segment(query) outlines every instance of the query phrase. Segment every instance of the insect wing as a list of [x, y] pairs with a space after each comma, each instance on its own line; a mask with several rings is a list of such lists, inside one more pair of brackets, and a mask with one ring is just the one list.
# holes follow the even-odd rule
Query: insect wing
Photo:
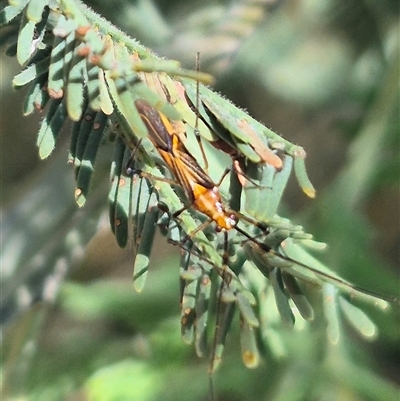
[[140, 115], [148, 130], [150, 140], [152, 141], [154, 145], [157, 149], [161, 149], [165, 151], [172, 151], [172, 144], [171, 139], [173, 132], [173, 128], [166, 117], [153, 108], [146, 102], [140, 99], [135, 101], [135, 105]]
[[208, 189], [212, 189], [215, 185], [213, 181], [210, 178], [202, 169], [198, 164], [196, 160], [188, 153], [183, 152], [179, 152], [179, 157], [177, 157], [177, 164], [179, 164], [179, 168], [184, 171], [187, 176], [191, 177], [191, 180], [197, 184], [202, 186]]

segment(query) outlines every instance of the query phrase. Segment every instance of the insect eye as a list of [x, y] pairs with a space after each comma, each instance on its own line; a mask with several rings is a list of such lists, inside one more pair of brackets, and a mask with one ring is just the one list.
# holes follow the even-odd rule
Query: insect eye
[[218, 233], [222, 231], [222, 227], [221, 227], [217, 225], [215, 228], [215, 231]]

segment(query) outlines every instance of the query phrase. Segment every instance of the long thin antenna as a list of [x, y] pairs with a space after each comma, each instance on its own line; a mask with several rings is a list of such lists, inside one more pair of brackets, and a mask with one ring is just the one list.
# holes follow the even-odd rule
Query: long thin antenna
[[[208, 174], [208, 161], [201, 141], [201, 137], [200, 132], [198, 126], [199, 122], [200, 92], [200, 84], [198, 79], [196, 82], [196, 93], [195, 116], [195, 122], [194, 133], [197, 141], [199, 145], [204, 163], [204, 169]], [[200, 70], [200, 52], [196, 52], [196, 71], [199, 72]]]
[[333, 276], [329, 274], [312, 267], [289, 257], [277, 253], [267, 245], [256, 240], [256, 238], [251, 236], [239, 227], [235, 227], [238, 232], [245, 236], [247, 240], [258, 246], [263, 252], [269, 253], [282, 259], [297, 265], [308, 270], [312, 272], [318, 276], [323, 277], [326, 281], [330, 281], [348, 288], [360, 293], [376, 298], [380, 299], [384, 301], [399, 305], [399, 298], [397, 297], [383, 295], [363, 288], [359, 286], [353, 284], [339, 277]]
[[[195, 115], [196, 113], [195, 126], [195, 130], [199, 131], [198, 130], [199, 112], [199, 106], [200, 102], [199, 91], [200, 88], [199, 84], [199, 80], [196, 80], [196, 105], [195, 103], [196, 110]], [[197, 52], [196, 55], [196, 72], [199, 72], [200, 70], [200, 52]]]

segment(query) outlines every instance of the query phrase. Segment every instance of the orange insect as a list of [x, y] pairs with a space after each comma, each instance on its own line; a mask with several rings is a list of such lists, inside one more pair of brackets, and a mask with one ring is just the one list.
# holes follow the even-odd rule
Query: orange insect
[[[173, 128], [169, 120], [143, 100], [136, 100], [135, 104], [142, 118], [148, 129], [150, 139], [167, 165], [171, 172], [185, 192], [185, 194], [194, 209], [204, 214], [217, 224], [217, 231], [230, 230], [235, 227], [237, 228], [238, 217], [238, 213], [230, 210], [224, 206], [219, 188], [199, 165], [196, 160], [187, 149]], [[208, 222], [196, 229], [190, 236], [192, 236], [210, 223]], [[174, 213], [175, 217], [186, 208]]]

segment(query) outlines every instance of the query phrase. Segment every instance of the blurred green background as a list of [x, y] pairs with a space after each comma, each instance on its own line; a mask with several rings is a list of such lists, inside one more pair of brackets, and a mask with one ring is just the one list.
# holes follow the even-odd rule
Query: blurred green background
[[[306, 230], [330, 246], [322, 258], [331, 268], [356, 284], [382, 294], [399, 295], [399, 174], [400, 170], [399, 85], [399, 5], [397, 1], [292, 0], [282, 1], [145, 0], [108, 2], [98, 0], [90, 4], [97, 11], [162, 56], [179, 60], [187, 67], [194, 68], [196, 51], [201, 51], [201, 69], [216, 76], [216, 88], [276, 132], [306, 148], [308, 173], [317, 191], [317, 200], [307, 200], [293, 180], [288, 187], [280, 213], [305, 226]], [[23, 93], [13, 91], [10, 82], [19, 69], [14, 59], [1, 58], [1, 101], [2, 301], [3, 319], [15, 308], [22, 310], [39, 296], [49, 301], [21, 314], [3, 329], [2, 390], [6, 399], [53, 400], [207, 400], [210, 394], [206, 360], [199, 360], [191, 347], [181, 343], [179, 325], [178, 249], [168, 246], [161, 236], [155, 244], [148, 282], [142, 294], [135, 294], [131, 283], [132, 252], [119, 250], [109, 228], [106, 202], [111, 147], [104, 146], [98, 165], [97, 181], [86, 208], [78, 210], [74, 203], [72, 171], [66, 162], [69, 139], [66, 128], [56, 152], [46, 161], [39, 161], [35, 144], [40, 115], [22, 118]], [[271, 320], [271, 342], [283, 343], [282, 353], [265, 351], [265, 359], [257, 370], [247, 370], [241, 362], [237, 329], [230, 334], [222, 367], [213, 378], [214, 398], [220, 400], [326, 400], [398, 400], [400, 378], [399, 311], [395, 308], [386, 313], [370, 307], [364, 308], [379, 328], [379, 337], [374, 342], [366, 342], [345, 325], [339, 345], [328, 345], [325, 336], [325, 322], [319, 318], [309, 327], [290, 330]], [[59, 281], [68, 271], [68, 277], [56, 295]], [[18, 293], [19, 304], [8, 300]]]

